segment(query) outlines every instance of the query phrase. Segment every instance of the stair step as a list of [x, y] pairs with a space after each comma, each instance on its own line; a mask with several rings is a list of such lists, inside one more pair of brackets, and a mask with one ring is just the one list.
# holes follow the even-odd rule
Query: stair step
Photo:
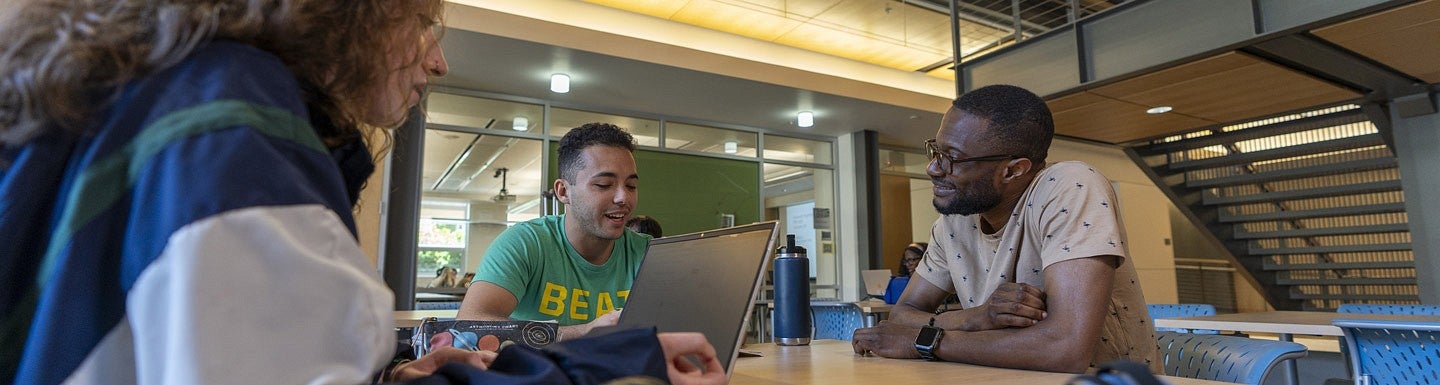
[[1361, 194], [1378, 192], [1397, 191], [1401, 189], [1401, 180], [1388, 180], [1386, 181], [1353, 184], [1307, 189], [1272, 192], [1235, 196], [1219, 197], [1208, 191], [1203, 194], [1203, 203], [1207, 205], [1223, 205], [1282, 201], [1302, 199]]
[[1411, 261], [1387, 261], [1365, 262], [1335, 263], [1336, 262], [1320, 263], [1286, 264], [1280, 264], [1269, 261], [1265, 261], [1263, 265], [1263, 270], [1271, 271], [1288, 270], [1336, 270], [1359, 269], [1378, 269], [1401, 268], [1413, 268], [1415, 264]]
[[1233, 237], [1237, 239], [1264, 239], [1337, 235], [1366, 234], [1400, 232], [1409, 232], [1408, 224], [1387, 224], [1385, 225], [1357, 226], [1343, 227], [1317, 228], [1251, 232], [1243, 230], [1241, 225], [1236, 225]]
[[1378, 133], [1284, 147], [1267, 150], [1234, 154], [1205, 159], [1175, 162], [1165, 166], [1171, 171], [1180, 172], [1250, 163], [1344, 150], [1384, 145], [1384, 139]]
[[1275, 220], [1286, 220], [1329, 217], [1405, 212], [1404, 203], [1387, 203], [1372, 205], [1348, 206], [1308, 210], [1281, 211], [1269, 213], [1238, 215], [1229, 214], [1222, 210], [1219, 215], [1219, 222], [1226, 223], [1249, 222]]
[[1278, 278], [1276, 283], [1280, 285], [1416, 285], [1416, 278], [1340, 278], [1318, 279], [1294, 279]]
[[1302, 247], [1268, 248], [1251, 247], [1249, 250], [1249, 255], [1276, 255], [1299, 254], [1355, 253], [1360, 252], [1397, 251], [1411, 250], [1410, 243], [1389, 243], [1387, 244], [1370, 244]]
[[1355, 123], [1368, 120], [1360, 108], [1323, 115], [1309, 117], [1258, 127], [1178, 141], [1138, 147], [1136, 152], [1145, 155], [1154, 155], [1193, 149], [1197, 149], [1215, 145], [1223, 145], [1256, 138], [1276, 136], [1319, 128]]
[[1249, 174], [1236, 175], [1204, 179], [1186, 180], [1185, 185], [1192, 188], [1205, 188], [1265, 183], [1277, 181], [1319, 176], [1392, 168], [1397, 167], [1397, 161], [1392, 156], [1359, 160], [1286, 169]]
[[1414, 295], [1375, 294], [1315, 294], [1291, 293], [1290, 297], [1293, 299], [1320, 299], [1343, 300], [1366, 300], [1409, 301], [1418, 300], [1418, 296]]

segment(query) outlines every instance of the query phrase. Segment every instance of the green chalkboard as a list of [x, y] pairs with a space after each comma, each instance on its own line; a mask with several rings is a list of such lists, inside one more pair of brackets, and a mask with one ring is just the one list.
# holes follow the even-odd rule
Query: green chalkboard
[[[642, 150], [634, 152], [640, 179], [638, 194], [639, 203], [634, 213], [651, 216], [660, 222], [666, 235], [675, 235], [719, 228], [722, 223], [721, 214], [734, 214], [736, 224], [745, 224], [760, 221], [760, 181], [761, 163], [755, 162]], [[552, 141], [550, 159], [550, 175], [558, 178], [558, 143]]]

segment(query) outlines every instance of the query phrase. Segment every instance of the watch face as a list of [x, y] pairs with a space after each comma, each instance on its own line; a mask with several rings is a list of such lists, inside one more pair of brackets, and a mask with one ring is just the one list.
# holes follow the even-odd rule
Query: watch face
[[917, 337], [916, 341], [916, 345], [933, 346], [942, 330], [942, 329], [934, 327], [921, 327], [920, 333]]

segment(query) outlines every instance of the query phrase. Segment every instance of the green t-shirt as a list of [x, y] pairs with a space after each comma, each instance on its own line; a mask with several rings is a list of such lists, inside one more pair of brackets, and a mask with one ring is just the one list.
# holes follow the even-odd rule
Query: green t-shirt
[[487, 249], [474, 279], [495, 284], [511, 292], [519, 301], [510, 318], [522, 320], [556, 320], [561, 326], [587, 323], [599, 316], [623, 307], [646, 251], [650, 237], [626, 229], [616, 243], [609, 260], [603, 265], [594, 265], [582, 258], [566, 240], [563, 215], [543, 217], [515, 225], [500, 234]]

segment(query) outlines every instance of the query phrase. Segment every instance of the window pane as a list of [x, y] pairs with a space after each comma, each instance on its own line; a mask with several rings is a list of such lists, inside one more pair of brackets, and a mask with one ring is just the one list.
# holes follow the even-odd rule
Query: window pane
[[749, 157], [755, 157], [758, 134], [754, 133], [672, 122], [666, 124], [666, 148], [712, 153], [735, 155]]
[[573, 129], [588, 123], [597, 122], [613, 124], [627, 131], [635, 138], [637, 145], [643, 146], [658, 147], [659, 122], [654, 120], [584, 111], [560, 108], [552, 108], [550, 136], [561, 137]]
[[473, 128], [525, 132], [540, 132], [543, 115], [543, 106], [442, 93], [431, 93], [427, 99], [427, 122]]
[[880, 150], [881, 167], [880, 170], [885, 171], [898, 172], [921, 175], [925, 175], [930, 159], [924, 152], [918, 152], [894, 150]]
[[[440, 263], [454, 264], [461, 276], [468, 272], [474, 272], [490, 242], [513, 223], [538, 217], [542, 201], [541, 191], [550, 185], [541, 181], [543, 140], [501, 136], [498, 131], [478, 133], [427, 129], [422, 179], [422, 202], [420, 216], [423, 231], [427, 223], [457, 222], [464, 225], [464, 240], [457, 243], [439, 235], [422, 235], [418, 245], [423, 253], [417, 256], [417, 277], [433, 277]], [[438, 227], [436, 231], [443, 234], [450, 228]], [[420, 280], [416, 285], [425, 286], [430, 280]]]
[[805, 246], [811, 263], [811, 274], [815, 279], [814, 298], [839, 298], [838, 286], [839, 266], [836, 247], [838, 232], [835, 227], [838, 216], [835, 210], [834, 185], [834, 173], [830, 170], [771, 164], [764, 164], [765, 179], [763, 194], [766, 220], [780, 220], [784, 234], [794, 234], [798, 244]]
[[778, 160], [825, 164], [832, 164], [831, 143], [811, 140], [771, 135], [765, 135], [765, 145], [764, 158], [768, 160]]

